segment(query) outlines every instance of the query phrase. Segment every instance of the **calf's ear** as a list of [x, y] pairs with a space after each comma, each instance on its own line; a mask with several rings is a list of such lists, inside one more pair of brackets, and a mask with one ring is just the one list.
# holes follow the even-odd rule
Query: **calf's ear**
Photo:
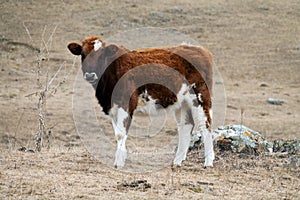
[[116, 54], [118, 52], [119, 48], [117, 45], [112, 44], [112, 45], [107, 46], [106, 51], [107, 52], [105, 52], [107, 56], [112, 56]]
[[69, 43], [71, 44], [67, 44], [69, 45], [67, 46], [71, 53], [75, 55], [81, 55], [82, 50], [82, 46], [76, 43]]

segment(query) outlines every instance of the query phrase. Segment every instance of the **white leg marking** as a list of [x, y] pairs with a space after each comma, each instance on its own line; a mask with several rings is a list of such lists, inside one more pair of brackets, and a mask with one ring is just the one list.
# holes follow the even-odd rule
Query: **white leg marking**
[[204, 143], [205, 157], [205, 161], [204, 166], [213, 166], [213, 161], [215, 158], [213, 147], [213, 141], [212, 134], [206, 127], [206, 122], [207, 118], [205, 115], [204, 111], [200, 105], [196, 107], [194, 105], [192, 108], [192, 114], [195, 126], [194, 125], [194, 130], [195, 132], [200, 131], [200, 132], [202, 136], [202, 140]]
[[127, 158], [126, 143], [125, 145], [127, 137], [125, 134], [125, 136], [121, 137], [123, 136], [119, 137], [122, 139], [118, 139], [117, 142], [117, 150], [115, 156], [115, 160], [114, 165], [117, 169], [118, 168], [124, 167], [126, 158]]
[[189, 147], [191, 136], [191, 131], [193, 127], [193, 125], [192, 124], [189, 124], [185, 125], [180, 125], [178, 126], [179, 138], [178, 148], [176, 154], [174, 161], [174, 165], [176, 165], [181, 166], [182, 160], [183, 162], [186, 158], [187, 152]]
[[183, 107], [175, 112], [175, 118], [177, 122], [179, 138], [179, 141], [177, 150], [175, 158], [173, 163], [176, 165], [181, 166], [182, 160], [183, 162], [186, 158], [187, 152], [190, 144], [191, 136], [191, 132], [193, 128], [193, 126], [191, 123], [187, 123], [188, 117], [188, 115], [187, 108], [183, 106]]
[[117, 142], [117, 150], [116, 150], [114, 166], [117, 168], [118, 167], [124, 167], [126, 158], [127, 156], [126, 145], [126, 141], [127, 137], [126, 128], [124, 125], [124, 122], [127, 118], [128, 120], [129, 114], [122, 108], [117, 108], [114, 106], [111, 111], [112, 123], [114, 129], [115, 135]]
[[[185, 152], [185, 149], [189, 149], [185, 145], [185, 140], [190, 142], [190, 135], [187, 136], [187, 131], [191, 132], [192, 128], [194, 133], [200, 132], [204, 143], [205, 155], [205, 161], [204, 166], [213, 166], [213, 161], [215, 157], [213, 149], [213, 140], [212, 135], [206, 127], [207, 118], [201, 105], [194, 105], [193, 100], [197, 99], [202, 102], [201, 94], [196, 95], [189, 93], [190, 87], [185, 84], [183, 84], [180, 90], [177, 95], [178, 101], [182, 107], [178, 110], [186, 110], [191, 109], [192, 116], [194, 124], [194, 127], [190, 128], [191, 126], [186, 125], [181, 127], [183, 120], [177, 117], [177, 123], [179, 123], [178, 127], [179, 135], [180, 140], [182, 144], [178, 146], [178, 149], [174, 163], [180, 165], [182, 160], [184, 160], [186, 156], [186, 153], [180, 156], [180, 152]], [[210, 115], [212, 115], [212, 110], [209, 111]], [[182, 115], [185, 116], [187, 115]]]
[[[206, 122], [207, 118], [202, 107], [200, 105], [196, 106], [189, 104], [191, 108], [194, 122], [194, 128], [193, 132], [198, 133], [196, 132], [200, 132], [201, 133], [204, 144], [204, 149], [205, 159], [204, 166], [206, 167], [210, 166], [212, 167], [213, 166], [213, 162], [215, 158], [215, 156], [213, 146], [213, 140], [212, 135], [206, 127]], [[212, 115], [212, 110], [210, 110], [209, 114]], [[198, 94], [198, 99], [200, 95], [201, 96], [202, 95]], [[189, 96], [191, 97], [192, 100], [193, 98], [193, 96]], [[191, 102], [191, 99], [190, 101], [187, 102]]]
[[215, 159], [215, 156], [213, 148], [213, 140], [212, 135], [207, 129], [203, 131], [201, 131], [204, 144], [205, 154], [205, 161], [204, 165], [205, 167], [207, 166], [211, 166], [212, 168], [213, 164], [213, 160]]

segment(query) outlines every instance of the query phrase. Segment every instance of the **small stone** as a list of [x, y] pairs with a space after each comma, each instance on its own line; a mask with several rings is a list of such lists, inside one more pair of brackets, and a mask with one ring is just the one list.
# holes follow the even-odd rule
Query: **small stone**
[[261, 82], [260, 87], [268, 87], [268, 84], [264, 83], [262, 83]]
[[270, 8], [264, 5], [257, 7], [261, 10], [266, 11], [270, 10]]
[[300, 45], [297, 45], [299, 46], [296, 46], [295, 50], [296, 48], [296, 50], [300, 50]]
[[281, 105], [285, 102], [282, 100], [274, 99], [272, 98], [268, 98], [267, 101], [269, 104], [276, 105]]
[[32, 149], [28, 149], [24, 152], [30, 153], [34, 153], [36, 152]]
[[26, 151], [26, 147], [23, 146], [23, 147], [18, 148], [18, 151], [22, 151], [25, 152]]

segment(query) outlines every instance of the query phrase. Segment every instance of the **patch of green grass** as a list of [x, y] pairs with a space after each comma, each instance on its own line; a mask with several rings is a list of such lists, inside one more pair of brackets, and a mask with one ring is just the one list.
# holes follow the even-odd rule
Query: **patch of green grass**
[[198, 187], [189, 187], [188, 189], [196, 193], [204, 193], [204, 190], [202, 188]]
[[17, 96], [17, 94], [11, 93], [13, 94], [9, 94], [9, 98], [13, 98]]

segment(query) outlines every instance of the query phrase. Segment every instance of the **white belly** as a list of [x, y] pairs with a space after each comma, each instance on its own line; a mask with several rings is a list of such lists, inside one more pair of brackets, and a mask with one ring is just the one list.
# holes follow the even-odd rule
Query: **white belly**
[[157, 100], [152, 98], [147, 92], [147, 90], [139, 96], [138, 100], [138, 104], [136, 109], [135, 112], [137, 113], [141, 113], [149, 115], [157, 115], [175, 113], [173, 112], [180, 108], [183, 101], [184, 100], [188, 101], [186, 102], [191, 102], [195, 97], [195, 95], [188, 92], [189, 88], [190, 87], [185, 84], [183, 84], [180, 90], [176, 96], [177, 96], [177, 100], [174, 104], [170, 105], [165, 108], [159, 104], [156, 104]]
[[155, 102], [157, 101], [153, 99], [150, 97], [147, 101], [145, 98], [139, 97], [138, 100], [138, 104], [136, 109], [135, 112], [140, 114], [151, 115], [156, 115], [165, 114], [167, 110], [169, 110], [170, 105], [166, 108], [164, 108], [160, 105]]

